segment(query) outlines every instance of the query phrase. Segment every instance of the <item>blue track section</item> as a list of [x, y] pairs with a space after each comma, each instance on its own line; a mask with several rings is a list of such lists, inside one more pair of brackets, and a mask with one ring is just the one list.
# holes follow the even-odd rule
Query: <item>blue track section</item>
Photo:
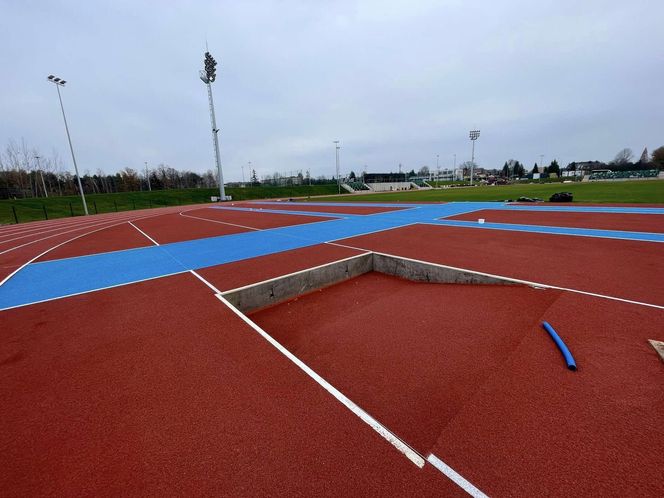
[[[295, 204], [293, 215], [311, 216], [326, 215], [335, 218], [326, 221], [182, 242], [164, 245], [30, 264], [0, 287], [0, 310], [8, 308], [139, 281], [314, 245], [418, 223], [428, 223], [440, 225], [546, 233], [552, 234], [617, 238], [637, 241], [664, 242], [664, 235], [627, 232], [487, 223], [481, 225], [477, 223], [440, 219], [460, 214], [485, 209], [510, 209], [523, 208], [492, 202], [462, 202], [443, 204], [381, 204], [386, 207], [399, 207], [405, 209], [370, 215], [350, 215], [335, 213], [325, 213], [324, 206], [340, 204], [308, 203], [309, 206], [320, 205], [322, 212], [298, 211]], [[642, 208], [615, 208], [621, 210], [612, 212], [646, 214]], [[647, 208], [647, 214], [657, 214], [664, 216], [664, 209]], [[250, 208], [224, 206], [215, 209], [246, 210]], [[280, 209], [273, 211], [281, 214], [292, 214]], [[378, 205], [352, 203], [351, 206], [366, 205]], [[523, 206], [531, 211], [535, 207]], [[261, 212], [273, 212], [263, 208]], [[577, 210], [588, 210], [586, 206]]]

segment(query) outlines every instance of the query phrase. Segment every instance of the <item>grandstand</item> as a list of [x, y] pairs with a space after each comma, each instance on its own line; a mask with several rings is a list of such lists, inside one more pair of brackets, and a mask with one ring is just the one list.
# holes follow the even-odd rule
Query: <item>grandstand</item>
[[619, 180], [642, 179], [653, 179], [659, 177], [659, 170], [655, 169], [649, 170], [618, 171], [602, 170], [604, 171], [597, 171], [590, 174], [589, 180]]
[[350, 192], [366, 191], [370, 191], [369, 187], [362, 182], [358, 181], [350, 181], [343, 184], [344, 188]]

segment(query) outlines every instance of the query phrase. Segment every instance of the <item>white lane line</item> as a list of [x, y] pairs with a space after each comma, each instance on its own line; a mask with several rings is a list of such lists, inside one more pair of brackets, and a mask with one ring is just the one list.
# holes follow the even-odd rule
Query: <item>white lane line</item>
[[251, 230], [260, 231], [261, 229], [256, 228], [237, 224], [215, 220], [208, 219], [206, 218], [183, 214], [183, 212], [179, 212], [180, 216], [192, 218], [210, 222], [227, 225], [243, 228]]
[[[29, 237], [36, 237], [47, 233], [65, 229], [70, 228], [74, 226], [82, 229], [83, 228], [99, 223], [102, 220], [85, 220], [76, 224], [71, 224], [64, 226], [53, 227], [46, 230], [36, 231], [18, 236], [10, 239], [0, 240], [0, 244], [5, 244], [17, 240]], [[114, 221], [112, 220], [105, 220], [108, 221]]]
[[339, 401], [392, 445], [412, 462], [420, 468], [424, 466], [425, 462], [424, 458], [413, 449], [367, 413], [303, 362], [284, 347], [245, 315], [236, 308], [219, 293], [215, 296], [238, 316], [278, 350]]
[[400, 439], [323, 378], [273, 338], [259, 326], [231, 304], [216, 287], [191, 269], [190, 272], [215, 292], [215, 296], [235, 314], [265, 339], [322, 387], [335, 397], [339, 401], [402, 453], [412, 462], [420, 468], [424, 466], [425, 460], [421, 455]]
[[195, 271], [193, 270], [189, 270], [189, 272], [197, 278], [207, 286], [216, 294], [221, 294], [221, 291]]
[[[621, 302], [660, 309], [664, 309], [664, 305], [659, 305], [601, 294], [575, 289], [514, 278], [500, 275], [482, 272], [470, 269], [451, 266], [406, 257], [377, 251], [371, 251], [377, 254], [392, 257], [399, 258], [413, 262], [422, 263], [443, 268], [466, 272], [482, 276], [486, 276], [526, 285], [533, 287], [558, 290], [611, 300]], [[338, 243], [328, 242], [328, 244], [356, 250], [366, 250], [368, 249]]]
[[489, 497], [458, 473], [433, 454], [430, 454], [427, 459], [429, 463], [441, 472], [474, 498], [487, 498]]
[[[12, 277], [24, 268], [38, 259], [61, 246], [80, 238], [105, 229], [121, 225], [129, 221], [123, 220], [115, 223], [116, 220], [108, 220], [104, 223], [114, 223], [79, 235], [53, 246], [39, 254], [20, 266], [0, 282], [0, 287]], [[161, 216], [169, 213], [156, 213], [139, 217], [133, 219], [136, 220]], [[65, 259], [72, 259], [70, 258], [62, 258]]]
[[185, 273], [189, 270], [180, 271], [132, 281], [89, 290], [78, 292], [32, 302], [8, 307], [4, 308], [0, 308], [0, 312], [33, 305], [57, 300], [75, 296], [97, 292], [105, 290], [134, 284], [181, 274]]
[[[536, 230], [516, 228], [514, 223], [510, 228], [505, 227], [491, 226], [476, 224], [478, 225], [458, 224], [453, 222], [462, 220], [448, 220], [440, 219], [438, 223], [423, 221], [422, 224], [457, 228], [463, 228], [507, 231], [525, 233], [533, 233], [557, 236], [567, 236], [621, 240], [648, 243], [664, 243], [662, 240], [643, 239], [636, 237], [625, 237], [587, 233], [569, 233], [544, 230], [547, 228], [558, 229], [575, 229], [572, 227], [562, 227], [550, 226], [552, 227], [533, 225], [517, 225], [523, 227], [539, 227], [543, 230]], [[663, 235], [660, 233], [638, 232], [623, 232], [630, 233], [652, 235]], [[594, 230], [599, 231], [603, 229], [591, 229], [579, 228], [576, 230]], [[614, 230], [606, 230], [613, 232], [621, 232]], [[509, 226], [508, 223], [503, 225]], [[493, 225], [500, 225], [496, 223]]]
[[159, 246], [160, 244], [156, 242], [153, 238], [148, 235], [142, 230], [132, 223], [132, 221], [128, 221], [128, 223], [143, 235], [153, 243], [154, 245]]
[[113, 223], [114, 220], [107, 220], [105, 221], [101, 221], [97, 223], [81, 226], [55, 234], [28, 242], [5, 250], [0, 253], [2, 255], [24, 247], [41, 241], [69, 233], [82, 230], [96, 226], [109, 223]]
[[349, 261], [372, 253], [369, 251], [365, 251], [359, 254], [333, 261], [287, 274], [257, 282], [221, 292], [218, 292], [224, 295], [243, 290], [252, 287], [279, 280], [315, 270], [346, 261]]

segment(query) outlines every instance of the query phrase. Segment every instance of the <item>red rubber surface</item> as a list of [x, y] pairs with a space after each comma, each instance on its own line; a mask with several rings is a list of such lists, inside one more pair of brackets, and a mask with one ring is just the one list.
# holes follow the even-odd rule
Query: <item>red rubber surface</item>
[[598, 229], [661, 233], [664, 232], [664, 215], [623, 214], [611, 213], [563, 212], [491, 210], [482, 210], [449, 217], [444, 219], [454, 220], [475, 221], [482, 217], [489, 223], [507, 223], [531, 225], [572, 227]]
[[219, 209], [207, 208], [185, 212], [188, 215], [228, 223], [237, 224], [259, 229], [267, 229], [295, 225], [325, 221], [331, 220], [336, 218], [313, 216], [307, 216], [269, 213], [257, 211], [248, 212], [246, 211], [235, 211]]
[[[0, 280], [17, 268], [46, 251], [50, 250], [61, 244], [64, 250], [68, 244], [73, 244], [75, 248], [81, 242], [84, 251], [88, 240], [97, 240], [95, 234], [106, 230], [115, 225], [121, 224], [129, 220], [151, 217], [157, 217], [174, 212], [180, 211], [183, 207], [170, 207], [157, 209], [105, 214], [30, 223], [25, 225], [13, 225], [0, 228], [0, 235], [4, 236], [0, 244]], [[121, 248], [124, 243], [121, 237], [114, 237], [110, 244], [116, 244]], [[135, 241], [136, 239], [128, 235]], [[103, 244], [99, 247], [104, 248]]]
[[245, 232], [250, 229], [230, 225], [226, 225], [198, 219], [182, 216], [178, 214], [168, 214], [162, 216], [135, 221], [134, 224], [152, 238], [159, 244], [164, 244], [209, 237], [213, 237]]
[[351, 246], [509, 277], [592, 292], [655, 304], [664, 305], [664, 261], [661, 244], [655, 243], [494, 230], [427, 225], [421, 224], [344, 240], [338, 242]]
[[0, 412], [4, 427], [0, 433], [3, 461], [0, 484], [4, 496], [66, 495], [71, 496], [183, 495], [192, 496], [340, 496], [461, 495], [457, 487], [430, 467], [420, 470], [266, 342], [213, 296], [211, 290], [189, 273], [21, 308], [4, 314], [0, 361], [4, 389]]
[[277, 277], [360, 254], [363, 252], [327, 244], [321, 244], [313, 246], [273, 254], [237, 262], [205, 268], [196, 271], [220, 290], [224, 291]]
[[[464, 403], [518, 345], [524, 335], [558, 296], [560, 291], [539, 291], [519, 286], [489, 286], [447, 285], [416, 283], [377, 273], [369, 273], [348, 281], [251, 314], [251, 318], [290, 350], [421, 453], [428, 454], [444, 428]], [[512, 303], [518, 303], [522, 312], [514, 316]]]
[[367, 215], [401, 210], [405, 208], [398, 207], [348, 206], [332, 206], [328, 205], [320, 206], [299, 202], [269, 203], [258, 203], [252, 202], [243, 204], [243, 207], [249, 207], [278, 210], [305, 211], [333, 213]]
[[48, 253], [36, 261], [45, 261], [114, 251], [123, 250], [153, 245], [149, 240], [128, 223], [124, 223], [85, 236], [59, 247]]
[[[489, 495], [657, 496], [664, 485], [661, 416], [664, 411], [664, 386], [661, 381], [662, 365], [645, 338], [663, 337], [664, 311], [555, 291], [513, 287], [417, 284], [378, 274], [369, 274], [251, 315], [254, 320], [366, 410], [422, 452], [432, 452]], [[580, 368], [574, 373], [567, 370], [560, 353], [541, 326], [541, 320], [549, 321], [566, 340]]]
[[662, 415], [664, 411], [663, 363], [645, 340], [664, 336], [661, 325], [664, 321], [664, 311], [564, 293], [542, 317], [553, 325], [574, 354], [579, 370], [573, 373], [566, 370], [560, 354], [541, 328], [526, 335], [516, 351], [505, 360], [499, 373], [488, 379], [444, 430], [434, 450], [442, 459], [469, 479], [486, 484], [484, 491], [493, 496], [660, 496], [664, 485], [664, 467]]

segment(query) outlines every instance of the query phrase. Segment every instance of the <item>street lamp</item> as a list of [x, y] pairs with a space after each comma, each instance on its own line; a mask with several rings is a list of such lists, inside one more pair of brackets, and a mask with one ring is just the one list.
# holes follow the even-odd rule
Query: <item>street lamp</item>
[[64, 87], [66, 81], [53, 75], [49, 75], [47, 78], [50, 82], [54, 83], [56, 87], [62, 112], [63, 118], [71, 153], [76, 175], [84, 210], [85, 215], [88, 215], [88, 209], [81, 181], [76, 162], [70, 135], [60, 92], [60, 87]]
[[226, 200], [224, 184], [220, 158], [218, 136], [219, 129], [217, 129], [211, 85], [216, 79], [216, 67], [217, 63], [208, 51], [205, 51], [204, 64], [205, 69], [199, 71], [199, 77], [206, 85], [208, 94], [212, 133], [216, 164], [218, 172], [220, 198], [221, 202]]
[[469, 132], [469, 136], [472, 143], [471, 169], [470, 182], [471, 186], [473, 185], [473, 181], [474, 159], [474, 147], [475, 141], [479, 138], [480, 134], [480, 130], [472, 130]]
[[338, 187], [338, 192], [340, 195], [341, 191], [340, 172], [339, 153], [340, 146], [339, 145], [339, 140], [333, 141], [334, 145], [335, 143], [336, 155], [336, 172]]

